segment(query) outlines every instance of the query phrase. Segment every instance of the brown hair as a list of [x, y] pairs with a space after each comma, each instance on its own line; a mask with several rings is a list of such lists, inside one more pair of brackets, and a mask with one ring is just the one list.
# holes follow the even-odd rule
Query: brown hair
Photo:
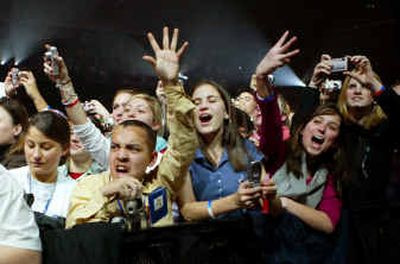
[[28, 118], [28, 114], [26, 108], [21, 104], [18, 101], [4, 97], [0, 99], [0, 105], [11, 117], [14, 125], [20, 125], [22, 130], [20, 134], [15, 138], [16, 142], [12, 146], [9, 151], [8, 155], [10, 155], [23, 152], [24, 138], [24, 134], [26, 133], [29, 123]]
[[113, 133], [119, 128], [137, 127], [140, 128], [145, 131], [146, 135], [147, 135], [146, 140], [146, 142], [150, 150], [153, 151], [155, 150], [156, 142], [156, 138], [157, 136], [155, 132], [150, 126], [143, 122], [138, 120], [133, 120], [129, 119], [131, 120], [126, 120], [121, 123], [117, 125], [113, 128]]
[[[325, 104], [317, 107], [314, 112], [305, 119], [298, 127], [295, 132], [293, 136], [289, 141], [288, 145], [287, 168], [288, 172], [292, 172], [296, 177], [304, 177], [307, 175], [302, 175], [301, 164], [302, 166], [302, 157], [304, 150], [302, 139], [302, 131], [310, 121], [314, 118], [318, 116], [325, 115], [334, 115], [339, 116], [342, 121], [342, 117], [337, 107], [333, 104]], [[324, 164], [332, 168], [336, 160], [336, 149], [331, 147], [330, 149], [320, 155], [317, 160], [317, 165]], [[340, 131], [338, 137], [335, 142], [340, 142]]]
[[[192, 91], [192, 96], [196, 89], [202, 85], [210, 85], [216, 89], [220, 95], [222, 99], [230, 119], [224, 119], [223, 127], [222, 146], [227, 148], [228, 156], [229, 160], [233, 167], [235, 171], [241, 171], [245, 170], [249, 162], [249, 156], [244, 146], [244, 143], [242, 138], [238, 132], [238, 129], [236, 119], [236, 112], [232, 110], [231, 101], [229, 96], [225, 89], [220, 85], [215, 82], [208, 80], [203, 80], [195, 85]], [[199, 138], [200, 146], [203, 150], [205, 144], [200, 135]]]
[[[46, 110], [48, 111], [43, 111], [38, 113], [34, 115], [30, 121], [28, 129], [31, 127], [35, 127], [37, 129], [47, 137], [61, 145], [63, 149], [69, 149], [70, 143], [70, 127], [66, 118], [57, 113], [50, 110]], [[61, 157], [60, 164], [65, 163], [67, 157]]]

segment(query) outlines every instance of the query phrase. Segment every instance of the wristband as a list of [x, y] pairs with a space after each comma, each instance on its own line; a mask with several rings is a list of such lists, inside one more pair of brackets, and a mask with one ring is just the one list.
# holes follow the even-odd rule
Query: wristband
[[379, 90], [375, 91], [374, 93], [374, 97], [378, 97], [379, 96], [385, 91], [385, 87], [382, 85]]
[[258, 101], [265, 103], [267, 103], [273, 101], [273, 100], [275, 97], [275, 96], [274, 92], [270, 93], [272, 94], [264, 98], [262, 97], [256, 92], [255, 94], [257, 99], [258, 99]]
[[216, 218], [212, 210], [212, 200], [208, 200], [207, 207], [208, 215], [209, 215], [211, 219], [215, 219]]
[[63, 102], [63, 104], [66, 108], [70, 108], [74, 106], [78, 103], [79, 103], [79, 98], [76, 98], [75, 100], [70, 103], [64, 104]]

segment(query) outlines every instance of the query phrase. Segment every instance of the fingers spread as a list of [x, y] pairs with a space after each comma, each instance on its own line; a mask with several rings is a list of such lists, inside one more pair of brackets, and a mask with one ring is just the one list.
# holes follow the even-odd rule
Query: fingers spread
[[160, 49], [160, 48], [157, 42], [154, 37], [154, 36], [150, 31], [147, 35], [147, 37], [152, 48], [155, 53], [159, 51]]
[[189, 45], [189, 42], [185, 41], [187, 42], [184, 42], [184, 43], [178, 51], [177, 54], [178, 57], [181, 57], [187, 49]]
[[284, 52], [289, 49], [292, 44], [297, 40], [297, 37], [295, 36], [293, 36], [288, 42], [281, 47], [283, 52]]
[[164, 27], [163, 30], [163, 49], [166, 50], [164, 49], [168, 49], [170, 48], [169, 43], [169, 29], [168, 27]]
[[289, 33], [288, 29], [287, 31], [284, 32], [284, 33], [278, 41], [274, 46], [276, 46], [281, 47], [286, 40], [287, 37]]
[[146, 61], [152, 65], [152, 66], [156, 66], [156, 60], [155, 58], [151, 56], [146, 55], [141, 58]]
[[174, 28], [171, 44], [171, 50], [175, 51], [177, 47], [177, 43], [178, 39], [179, 31], [177, 28]]
[[286, 59], [287, 58], [290, 58], [296, 55], [300, 52], [300, 49], [295, 49], [297, 50], [294, 50], [285, 54]]

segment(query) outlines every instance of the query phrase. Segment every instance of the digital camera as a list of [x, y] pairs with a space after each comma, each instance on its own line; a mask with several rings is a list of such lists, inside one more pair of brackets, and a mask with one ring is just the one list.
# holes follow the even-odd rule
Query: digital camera
[[57, 62], [57, 58], [59, 55], [57, 48], [54, 46], [50, 46], [44, 56], [46, 60], [50, 61], [51, 63], [50, 67], [51, 66], [53, 71], [52, 74], [56, 76], [59, 75], [59, 67]]
[[337, 91], [341, 89], [342, 85], [342, 81], [340, 80], [333, 80], [327, 79], [325, 82], [325, 89], [328, 90], [333, 91]]
[[348, 58], [346, 57], [343, 57], [339, 58], [335, 58], [331, 59], [332, 69], [331, 67], [331, 72], [334, 73], [339, 73], [350, 70], [349, 69], [349, 65]]
[[11, 69], [11, 79], [12, 85], [15, 89], [16, 88], [20, 85], [19, 70], [19, 69], [14, 67], [14, 68]]

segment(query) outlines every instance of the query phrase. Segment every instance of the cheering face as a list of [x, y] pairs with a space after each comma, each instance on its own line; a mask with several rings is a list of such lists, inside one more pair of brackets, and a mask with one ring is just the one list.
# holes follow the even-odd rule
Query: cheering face
[[152, 150], [150, 150], [146, 133], [141, 127], [118, 127], [113, 131], [112, 136], [110, 159], [110, 169], [112, 178], [127, 177], [133, 177], [139, 180], [143, 179], [147, 167], [152, 161], [155, 156]]
[[21, 132], [21, 128], [20, 126], [16, 126], [13, 124], [13, 120], [10, 114], [2, 107], [0, 107], [0, 145], [6, 145], [11, 144], [15, 142], [15, 136], [16, 136]]
[[39, 130], [36, 127], [32, 126], [28, 130], [26, 135], [24, 147], [25, 155], [26, 160], [30, 167], [30, 170], [33, 176], [44, 176], [44, 177], [53, 175], [57, 170], [62, 156], [67, 154], [68, 150], [63, 148], [61, 144], [47, 137]]
[[123, 118], [124, 113], [127, 105], [132, 96], [132, 95], [128, 93], [120, 92], [114, 99], [113, 103], [113, 107], [112, 116], [117, 125], [124, 121]]
[[350, 79], [348, 87], [346, 91], [346, 102], [349, 109], [354, 108], [363, 108], [371, 106], [373, 102], [373, 97], [371, 89], [368, 88], [364, 86], [356, 80], [353, 78], [351, 79]]
[[224, 119], [228, 119], [229, 117], [222, 98], [220, 94], [216, 88], [209, 84], [203, 84], [196, 88], [193, 94], [192, 99], [196, 106], [195, 117], [195, 122], [196, 128], [199, 133], [204, 136], [217, 133], [221, 129], [223, 128], [223, 123]]
[[316, 116], [308, 122], [302, 132], [302, 140], [303, 146], [308, 155], [317, 156], [327, 151], [335, 142], [339, 134], [341, 120], [338, 115], [320, 115]]

